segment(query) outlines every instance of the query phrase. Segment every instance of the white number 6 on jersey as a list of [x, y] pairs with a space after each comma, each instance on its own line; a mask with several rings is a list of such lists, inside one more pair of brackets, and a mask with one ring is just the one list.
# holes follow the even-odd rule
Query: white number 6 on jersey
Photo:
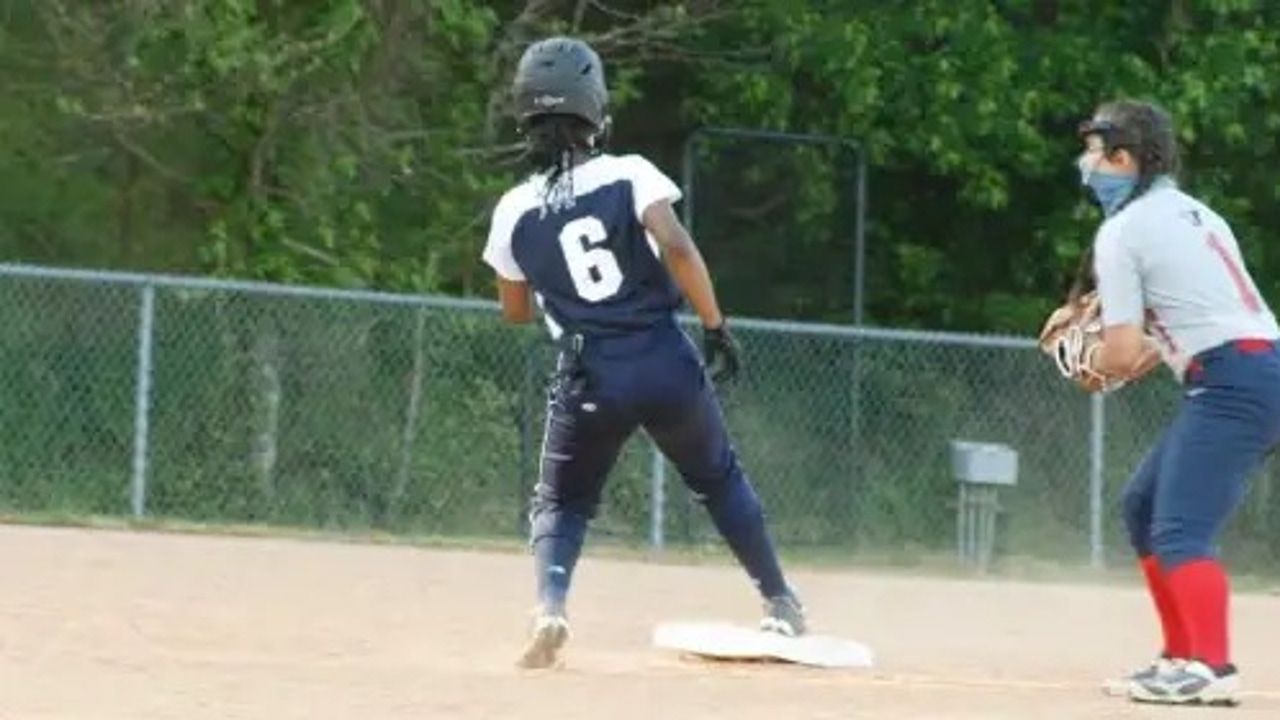
[[568, 222], [559, 233], [559, 241], [572, 279], [579, 296], [588, 302], [598, 302], [616, 294], [622, 285], [623, 276], [614, 254], [606, 248], [594, 246], [604, 242], [608, 238], [607, 230], [597, 217], [588, 216]]

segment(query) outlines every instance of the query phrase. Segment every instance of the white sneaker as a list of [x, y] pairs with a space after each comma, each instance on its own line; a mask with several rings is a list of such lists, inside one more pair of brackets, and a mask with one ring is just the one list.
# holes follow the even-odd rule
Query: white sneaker
[[517, 663], [519, 667], [527, 669], [542, 669], [557, 665], [560, 661], [560, 652], [570, 635], [568, 622], [564, 615], [551, 613], [539, 613], [535, 618], [528, 645]]
[[1131, 687], [1133, 683], [1151, 679], [1155, 677], [1162, 672], [1169, 672], [1186, 661], [1182, 659], [1159, 656], [1147, 665], [1127, 675], [1117, 678], [1108, 679], [1103, 682], [1103, 691], [1106, 695], [1116, 697], [1128, 697], [1131, 693]]
[[1217, 672], [1201, 661], [1189, 661], [1177, 665], [1148, 679], [1136, 681], [1131, 685], [1130, 699], [1140, 702], [1182, 705], [1206, 705], [1233, 706], [1237, 704], [1241, 685], [1239, 673], [1233, 665]]
[[798, 637], [807, 633], [807, 623], [804, 609], [795, 594], [790, 592], [768, 599], [765, 603], [765, 614], [760, 623], [760, 630], [775, 633], [788, 637]]

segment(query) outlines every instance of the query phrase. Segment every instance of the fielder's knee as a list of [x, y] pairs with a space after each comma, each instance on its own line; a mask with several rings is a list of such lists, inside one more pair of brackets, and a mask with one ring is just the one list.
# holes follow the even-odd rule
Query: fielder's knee
[[1167, 572], [1191, 561], [1215, 557], [1212, 540], [1212, 532], [1206, 529], [1175, 522], [1160, 523], [1155, 529], [1152, 538], [1153, 551], [1159, 560], [1162, 569]]
[[1131, 546], [1139, 556], [1149, 555], [1153, 553], [1151, 532], [1152, 514], [1152, 507], [1151, 498], [1144, 493], [1138, 492], [1131, 486], [1125, 489], [1122, 498], [1122, 513], [1125, 526], [1128, 533]]

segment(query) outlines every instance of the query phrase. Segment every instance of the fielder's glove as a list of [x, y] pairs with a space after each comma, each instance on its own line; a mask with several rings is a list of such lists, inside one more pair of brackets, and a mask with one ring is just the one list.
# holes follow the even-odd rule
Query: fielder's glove
[[1053, 359], [1058, 370], [1066, 378], [1074, 382], [1087, 392], [1108, 392], [1124, 386], [1124, 380], [1109, 378], [1096, 369], [1096, 355], [1101, 346], [1102, 333], [1101, 306], [1096, 292], [1089, 292], [1073, 301], [1069, 301], [1050, 315], [1040, 332], [1039, 348]]
[[740, 350], [736, 341], [729, 332], [724, 322], [717, 328], [704, 328], [703, 343], [703, 351], [705, 362], [710, 372], [712, 380], [717, 383], [731, 381], [738, 373], [740, 366]]

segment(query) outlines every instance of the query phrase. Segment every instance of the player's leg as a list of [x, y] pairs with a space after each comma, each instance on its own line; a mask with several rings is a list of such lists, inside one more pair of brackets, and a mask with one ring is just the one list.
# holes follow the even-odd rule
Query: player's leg
[[1218, 534], [1242, 500], [1248, 476], [1257, 468], [1280, 432], [1280, 364], [1230, 350], [1220, 356], [1209, 380], [1183, 401], [1162, 456], [1154, 508], [1152, 543], [1187, 633], [1190, 662], [1145, 684], [1135, 697], [1146, 701], [1232, 703], [1238, 688], [1238, 675], [1230, 659], [1228, 627], [1229, 582], [1224, 568], [1217, 558], [1214, 547]]
[[[1190, 401], [1185, 401], [1169, 433], [1158, 471], [1160, 477], [1152, 508], [1151, 546], [1169, 597], [1179, 617], [1184, 634], [1186, 663], [1135, 683], [1130, 690], [1134, 699], [1151, 702], [1171, 702], [1230, 701], [1234, 688], [1233, 673], [1227, 660], [1226, 631], [1227, 582], [1225, 572], [1213, 555], [1210, 543], [1237, 503], [1243, 490], [1247, 462], [1241, 455], [1227, 456], [1227, 447], [1235, 444], [1226, 427], [1214, 422], [1203, 404]], [[1206, 687], [1213, 697], [1203, 698]]]
[[767, 629], [793, 635], [805, 632], [803, 610], [786, 581], [766, 525], [762, 506], [738, 460], [713, 389], [693, 349], [682, 337], [678, 347], [656, 355], [650, 370], [662, 378], [642, 416], [642, 424], [666, 457], [673, 463], [696, 498], [707, 510], [715, 526], [766, 601], [766, 617], [762, 624]]
[[1133, 548], [1138, 558], [1140, 568], [1159, 618], [1163, 639], [1163, 646], [1157, 661], [1134, 674], [1133, 679], [1142, 679], [1152, 675], [1164, 665], [1159, 660], [1184, 659], [1189, 657], [1188, 641], [1182, 621], [1167, 585], [1166, 576], [1152, 547], [1152, 530], [1157, 479], [1165, 444], [1170, 431], [1166, 430], [1152, 447], [1137, 468], [1122, 492], [1123, 519]]
[[590, 519], [595, 515], [606, 479], [622, 445], [635, 427], [635, 420], [624, 410], [596, 396], [589, 390], [560, 381], [550, 394], [542, 451], [540, 474], [532, 502], [530, 540], [535, 563], [538, 602], [532, 639], [519, 664], [526, 667], [546, 667], [556, 662], [558, 652], [568, 636], [566, 608], [573, 573], [580, 555]]

